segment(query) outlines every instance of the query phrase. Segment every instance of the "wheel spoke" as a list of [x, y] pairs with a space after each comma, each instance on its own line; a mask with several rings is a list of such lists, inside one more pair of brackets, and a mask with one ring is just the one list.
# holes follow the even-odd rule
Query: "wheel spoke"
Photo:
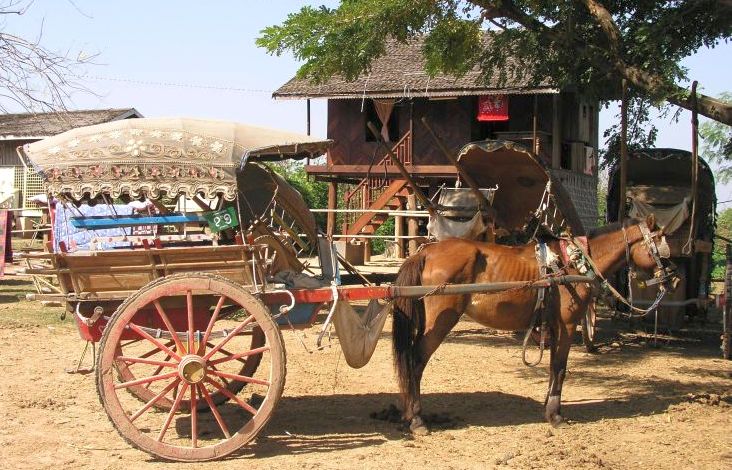
[[[162, 351], [158, 348], [155, 348], [137, 357], [144, 358], [148, 358]], [[165, 345], [166, 347], [170, 347], [175, 343], [172, 341], [168, 341]], [[170, 358], [169, 354], [166, 359], [166, 360]], [[143, 339], [139, 339], [135, 341], [140, 341]]]
[[150, 335], [139, 327], [133, 323], [129, 323], [127, 326], [138, 334], [152, 343], [160, 349], [168, 354], [173, 358], [179, 361], [181, 357], [169, 348], [155, 338]]
[[250, 315], [243, 321], [229, 334], [225, 337], [204, 356], [204, 359], [207, 361], [220, 349], [230, 341], [234, 337], [245, 328], [248, 324], [252, 323], [255, 319], [254, 315]]
[[[139, 363], [151, 365], [155, 365], [161, 367], [177, 367], [177, 364], [170, 362], [160, 361], [137, 357], [117, 356], [114, 360], [130, 363]], [[153, 375], [157, 374], [159, 371], [153, 374]]]
[[192, 291], [188, 290], [186, 293], [187, 315], [188, 323], [188, 347], [187, 351], [193, 351], [194, 343], [194, 332], [193, 309], [193, 304]]
[[[152, 375], [156, 375], [160, 373], [162, 371], [163, 367], [162, 365], [158, 365]], [[169, 354], [168, 356], [167, 354], [164, 361], [168, 361], [170, 358]], [[149, 388], [151, 384], [149, 383], [145, 385], [145, 388]]]
[[165, 387], [164, 389], [152, 398], [141, 408], [134, 414], [130, 418], [131, 423], [140, 416], [163, 397], [172, 389], [177, 386], [181, 379], [176, 379]]
[[256, 415], [257, 411], [256, 409], [247, 403], [242, 400], [227, 389], [223, 387], [219, 384], [208, 377], [204, 380], [209, 383], [230, 399], [235, 401], [240, 406], [253, 415]]
[[[270, 350], [270, 346], [265, 346], [257, 348], [251, 350], [235, 354], [230, 354], [226, 357], [220, 358], [209, 362], [209, 365], [215, 365], [232, 360], [236, 360], [253, 355], [259, 354]], [[226, 354], [223, 350], [220, 351]]]
[[[227, 355], [227, 356], [231, 356], [234, 354], [223, 348], [219, 348], [219, 351], [216, 351], [220, 354]], [[243, 364], [245, 364], [246, 361], [240, 358], [235, 359]], [[208, 344], [207, 342], [207, 346], [212, 347], [214, 346], [214, 344], [209, 342]], [[216, 363], [215, 360], [213, 363]], [[212, 362], [209, 362], [210, 365]]]
[[157, 438], [157, 441], [161, 442], [167, 430], [173, 419], [176, 412], [177, 412], [183, 397], [188, 387], [188, 383], [183, 381], [183, 386], [180, 394], [176, 398], [172, 406], [164, 424]]
[[[226, 296], [221, 296], [218, 301], [214, 311], [210, 319], [203, 337], [201, 344], [204, 345], [203, 347], [208, 344], [208, 340], [214, 325], [220, 313], [222, 307], [226, 299]], [[199, 352], [202, 354], [203, 351]]]
[[216, 370], [211, 370], [211, 373], [216, 376], [238, 381], [243, 382], [269, 386], [270, 382], [265, 380], [234, 374], [229, 373]]
[[192, 447], [197, 447], [197, 438], [198, 434], [197, 427], [197, 397], [196, 392], [198, 387], [194, 385], [195, 386], [190, 387], [191, 396], [190, 400], [191, 418], [191, 431]]
[[184, 353], [186, 350], [183, 345], [168, 316], [165, 312], [161, 305], [159, 300], [157, 299], [153, 301], [153, 302], [158, 314], [168, 330], [172, 337], [172, 339], [178, 351]]
[[168, 373], [147, 377], [117, 384], [113, 385], [115, 389], [127, 388], [131, 386], [143, 384], [175, 377], [178, 373], [177, 371], [173, 371]]
[[224, 435], [227, 439], [231, 438], [230, 433], [222, 417], [219, 412], [217, 407], [213, 401], [206, 387], [201, 384], [196, 384], [199, 388], [199, 392], [203, 397], [212, 413], [214, 417], [221, 429]]

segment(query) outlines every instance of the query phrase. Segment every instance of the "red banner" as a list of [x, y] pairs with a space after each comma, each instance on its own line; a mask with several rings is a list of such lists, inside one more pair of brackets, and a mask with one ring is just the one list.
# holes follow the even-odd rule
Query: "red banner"
[[477, 120], [485, 122], [494, 121], [505, 121], [509, 120], [508, 100], [508, 95], [484, 95], [478, 97], [478, 109]]

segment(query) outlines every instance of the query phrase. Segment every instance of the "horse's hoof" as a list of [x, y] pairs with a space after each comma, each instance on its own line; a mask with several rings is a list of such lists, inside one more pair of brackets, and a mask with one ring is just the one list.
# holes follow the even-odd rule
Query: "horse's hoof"
[[563, 419], [560, 413], [561, 397], [557, 395], [552, 395], [548, 397], [545, 410], [545, 418], [549, 424], [556, 428], [560, 426], [563, 421]]
[[556, 429], [561, 429], [567, 427], [568, 425], [562, 416], [557, 414], [552, 416], [547, 417], [547, 420], [552, 427]]
[[411, 433], [415, 436], [425, 436], [430, 434], [430, 431], [424, 423], [422, 419], [418, 417], [414, 417], [411, 421], [409, 429]]

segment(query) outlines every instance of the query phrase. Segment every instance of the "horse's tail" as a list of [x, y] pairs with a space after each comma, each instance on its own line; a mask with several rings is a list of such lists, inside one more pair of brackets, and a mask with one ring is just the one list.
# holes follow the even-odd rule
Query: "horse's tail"
[[[399, 385], [401, 393], [409, 393], [411, 397], [416, 391], [416, 387], [420, 380], [416, 377], [419, 358], [419, 352], [417, 346], [424, 333], [425, 309], [423, 300], [419, 298], [397, 297], [394, 302], [392, 335], [394, 356], [394, 366], [398, 376]], [[400, 268], [395, 284], [397, 286], [417, 286], [422, 284], [422, 273], [425, 262], [424, 252], [422, 251], [407, 259]]]

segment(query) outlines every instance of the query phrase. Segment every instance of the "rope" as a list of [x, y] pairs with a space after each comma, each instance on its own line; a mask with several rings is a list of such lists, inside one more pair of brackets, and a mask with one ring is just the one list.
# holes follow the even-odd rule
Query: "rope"
[[[600, 283], [601, 287], [605, 289], [609, 292], [619, 301], [631, 309], [631, 313], [624, 314], [631, 318], [640, 318], [644, 317], [649, 313], [657, 308], [666, 293], [666, 289], [661, 285], [657, 296], [653, 303], [646, 309], [641, 309], [632, 305], [632, 299], [629, 301], [613, 287], [603, 275], [594, 262], [589, 256], [581, 245], [582, 244], [575, 244], [590, 265], [591, 268], [602, 282]], [[626, 237], [626, 256], [629, 258], [629, 245]], [[625, 228], [623, 226], [623, 232], [625, 238], [626, 236]], [[634, 311], [637, 315], [633, 315]]]

